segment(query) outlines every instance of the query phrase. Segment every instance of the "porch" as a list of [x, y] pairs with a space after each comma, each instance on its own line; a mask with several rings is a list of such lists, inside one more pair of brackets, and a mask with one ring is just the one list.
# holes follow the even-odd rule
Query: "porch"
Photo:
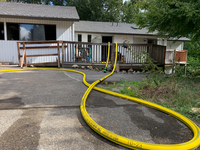
[[[48, 64], [52, 64], [56, 65], [60, 68], [60, 63], [62, 63], [62, 67], [70, 67], [75, 64], [83, 66], [88, 66], [90, 65], [104, 68], [108, 53], [108, 43], [89, 43], [83, 42], [61, 41], [43, 41], [31, 42], [25, 41], [23, 42], [18, 42], [18, 52], [19, 64], [22, 68], [23, 64], [26, 66], [34, 65], [37, 66]], [[164, 68], [165, 64], [165, 57], [166, 47], [164, 46], [149, 44], [129, 44], [118, 43], [117, 47], [118, 51], [117, 58], [117, 62], [119, 65], [120, 69], [130, 69], [131, 67], [134, 69], [138, 69], [142, 67], [144, 63], [147, 63], [146, 58], [146, 54], [153, 59], [155, 64], [159, 66]], [[110, 46], [111, 53], [109, 61], [110, 65], [114, 62], [114, 58], [116, 46], [115, 43], [111, 43]], [[30, 59], [30, 57], [35, 57], [39, 58], [38, 62], [32, 61], [35, 59]], [[29, 58], [27, 61], [27, 57]]]

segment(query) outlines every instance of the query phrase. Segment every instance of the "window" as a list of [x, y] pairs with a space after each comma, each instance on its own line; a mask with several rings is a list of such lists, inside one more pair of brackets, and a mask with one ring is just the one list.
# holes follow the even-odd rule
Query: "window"
[[41, 41], [45, 40], [45, 34], [44, 25], [38, 25], [24, 24], [20, 24], [20, 40], [25, 41]]
[[15, 23], [7, 23], [7, 39], [10, 40], [19, 40], [19, 24]]
[[45, 40], [56, 40], [56, 26], [54, 25], [46, 25], [44, 26], [45, 30]]
[[82, 35], [80, 34], [78, 34], [78, 42], [82, 42]]
[[148, 39], [148, 44], [157, 44], [157, 39]]
[[91, 42], [91, 35], [88, 35], [88, 42]]
[[0, 23], [0, 40], [4, 40], [4, 23]]
[[7, 23], [7, 36], [8, 40], [13, 40], [30, 41], [37, 41], [52, 40], [56, 40], [56, 26], [54, 25], [46, 25], [28, 24], [23, 24], [11, 23]]

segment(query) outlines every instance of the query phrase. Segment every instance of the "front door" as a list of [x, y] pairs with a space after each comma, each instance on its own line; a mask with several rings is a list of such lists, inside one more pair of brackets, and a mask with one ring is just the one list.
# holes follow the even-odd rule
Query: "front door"
[[[102, 46], [102, 62], [106, 62], [108, 53], [108, 46]], [[108, 43], [108, 42], [112, 43], [112, 38], [114, 37], [110, 36], [102, 36], [102, 43]], [[112, 49], [112, 47], [110, 47], [110, 54], [109, 59], [111, 59]]]

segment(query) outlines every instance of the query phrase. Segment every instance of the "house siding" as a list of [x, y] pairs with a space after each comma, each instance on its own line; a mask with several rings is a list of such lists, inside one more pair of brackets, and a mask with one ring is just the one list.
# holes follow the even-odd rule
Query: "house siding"
[[92, 43], [102, 43], [102, 36], [112, 36], [113, 38], [113, 43], [117, 42], [118, 43], [123, 43], [126, 39], [128, 43], [144, 44], [148, 43], [147, 42], [147, 41], [144, 42], [143, 38], [138, 38], [132, 35], [122, 35], [110, 34], [106, 34], [90, 33], [85, 33], [75, 32], [75, 41], [78, 41], [78, 34], [81, 34], [82, 36], [82, 42], [86, 42], [88, 41], [87, 36], [90, 35], [91, 35]]
[[183, 50], [184, 42], [178, 41], [177, 40], [174, 44], [174, 41], [167, 41], [167, 49], [176, 49]]
[[[6, 18], [0, 18], [0, 22], [4, 22], [4, 34], [5, 40], [0, 40], [0, 62], [11, 62], [14, 64], [18, 64], [18, 63], [17, 42], [20, 42], [18, 41], [13, 41], [7, 40], [6, 25], [6, 23], [16, 23], [35, 24], [44, 24], [48, 25], [48, 24], [52, 25], [56, 25], [56, 40], [74, 41], [74, 22], [72, 21], [61, 21], [47, 20], [27, 19]], [[49, 56], [47, 57], [34, 57], [28, 58], [27, 62], [30, 63], [49, 62], [55, 62], [57, 57], [55, 56]], [[31, 55], [38, 54], [46, 54], [57, 53], [57, 49], [40, 49], [36, 50], [27, 50], [27, 55], [33, 54]], [[60, 49], [60, 56], [62, 51]]]
[[113, 43], [117, 42], [119, 43], [123, 43], [126, 39], [128, 43], [139, 44], [147, 44], [149, 38], [150, 39], [157, 39], [157, 44], [160, 45], [167, 46], [167, 49], [178, 49], [183, 50], [184, 41], [177, 41], [174, 43], [173, 43], [174, 41], [167, 41], [167, 39], [165, 38], [160, 38], [152, 36], [147, 36], [131, 35], [119, 34], [121, 35], [111, 34], [104, 34], [92, 33], [88, 33], [76, 32], [75, 30], [75, 41], [78, 41], [78, 34], [81, 34], [82, 36], [82, 42], [87, 42], [87, 35], [91, 35], [92, 41], [92, 43], [102, 43], [102, 36], [112, 36], [113, 38]]

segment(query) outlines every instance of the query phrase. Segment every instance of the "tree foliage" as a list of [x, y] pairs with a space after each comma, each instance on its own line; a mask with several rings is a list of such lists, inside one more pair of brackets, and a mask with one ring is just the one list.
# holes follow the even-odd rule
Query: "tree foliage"
[[38, 4], [45, 4], [45, 2], [41, 0], [0, 0], [0, 1], [13, 2], [27, 3]]
[[71, 0], [66, 0], [66, 5], [69, 6], [75, 6], [77, 10], [81, 20], [101, 21], [119, 21], [120, 9], [122, 5], [122, 0], [75, 0], [77, 1]]
[[193, 40], [190, 42], [185, 42], [184, 45], [184, 49], [187, 50], [188, 50], [188, 56], [190, 56], [196, 58], [200, 61], [200, 41], [198, 40]]
[[136, 10], [134, 6], [136, 2], [136, 0], [130, 0], [132, 1], [125, 2], [122, 7], [121, 10], [122, 10], [121, 17], [120, 15], [121, 19], [120, 17], [121, 22], [132, 23], [134, 22], [134, 14], [137, 14], [139, 11], [137, 9]]
[[130, 2], [125, 2], [124, 5], [122, 0], [75, 0], [77, 1], [71, 0], [66, 0], [66, 5], [69, 6], [76, 6], [77, 10], [81, 20], [99, 21], [116, 22], [133, 22], [134, 8], [134, 4], [135, 0], [131, 0]]
[[187, 37], [191, 35], [195, 38], [199, 38], [200, 36], [200, 4], [200, 0], [141, 0], [143, 1], [138, 0], [137, 5], [136, 3], [136, 8], [141, 10], [140, 12], [135, 15], [135, 19], [136, 23], [140, 28], [144, 28], [144, 27], [148, 28], [150, 32], [154, 31], [158, 31], [158, 35], [162, 35], [166, 37], [174, 37], [178, 38], [183, 37]]
[[[136, 10], [134, 6], [136, 0], [131, 0], [127, 2], [123, 3], [123, 0], [5, 0], [5, 1], [12, 2], [30, 3], [41, 4], [51, 5], [70, 6], [75, 6], [80, 17], [80, 20], [101, 21], [112, 22], [125, 22], [130, 23], [134, 22], [134, 14]], [[0, 0], [1, 1], [3, 1], [4, 0]]]

